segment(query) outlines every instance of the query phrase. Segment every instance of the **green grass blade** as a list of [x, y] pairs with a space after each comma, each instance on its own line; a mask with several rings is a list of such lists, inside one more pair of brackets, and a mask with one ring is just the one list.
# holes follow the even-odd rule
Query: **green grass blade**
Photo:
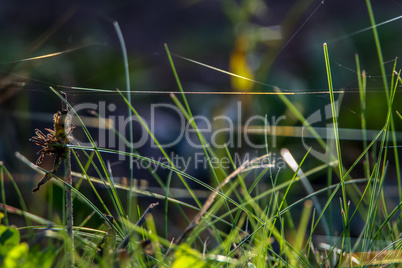
[[[1, 161], [0, 166], [1, 172], [6, 174], [13, 187], [17, 194], [17, 197], [18, 201], [20, 204], [23, 214], [22, 214], [28, 226], [32, 225], [31, 222], [30, 218], [25, 215], [26, 212], [28, 212], [28, 210], [25, 202], [21, 192], [18, 187], [13, 177], [9, 171]], [[32, 230], [31, 229], [29, 234], [31, 239], [35, 238], [34, 237], [34, 234]], [[6, 205], [6, 203], [3, 204]]]
[[[129, 66], [127, 52], [124, 39], [121, 30], [117, 21], [116, 20], [113, 24], [117, 33], [123, 55], [126, 81], [127, 99], [130, 104], [131, 102], [131, 92], [130, 83]], [[129, 138], [130, 144], [129, 149], [130, 147], [130, 153], [134, 153], [133, 142], [133, 129], [132, 112], [129, 106], [128, 108], [129, 124]], [[128, 211], [127, 214], [129, 219], [132, 220], [132, 196], [133, 191], [130, 191], [127, 198]], [[133, 159], [131, 156], [129, 160], [130, 174], [130, 187], [133, 187], [134, 174], [133, 165]]]
[[[337, 108], [339, 111], [340, 107], [334, 106], [336, 105], [334, 97], [334, 93], [330, 63], [328, 49], [326, 42], [323, 45], [325, 61], [328, 83], [330, 94], [330, 99], [332, 115], [334, 132], [334, 136], [337, 153], [338, 165], [340, 177], [343, 177], [343, 171], [342, 156], [338, 128], [338, 115]], [[349, 213], [348, 209], [346, 191], [345, 187], [344, 182], [341, 182], [341, 188], [343, 200], [344, 214], [345, 218], [344, 220], [344, 224], [346, 227], [347, 219]], [[347, 229], [346, 235], [349, 236], [349, 232]], [[342, 246], [343, 249], [343, 243]]]

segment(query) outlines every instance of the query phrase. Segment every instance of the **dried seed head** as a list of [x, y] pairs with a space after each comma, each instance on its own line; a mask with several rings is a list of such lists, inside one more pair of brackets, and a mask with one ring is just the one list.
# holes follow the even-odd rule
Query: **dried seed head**
[[[37, 165], [41, 165], [46, 155], [55, 157], [55, 161], [53, 169], [50, 173], [55, 174], [63, 159], [67, 151], [65, 145], [70, 144], [70, 140], [72, 140], [71, 134], [73, 127], [71, 121], [71, 116], [68, 112], [68, 110], [63, 110], [62, 112], [58, 112], [53, 116], [54, 122], [54, 129], [45, 129], [49, 132], [45, 135], [41, 130], [37, 129], [35, 131], [36, 136], [34, 136], [29, 140], [42, 147], [38, 152], [39, 156], [36, 162]], [[42, 184], [46, 183], [51, 177], [50, 175], [46, 174], [44, 178], [38, 183], [37, 187], [32, 190], [36, 192]]]

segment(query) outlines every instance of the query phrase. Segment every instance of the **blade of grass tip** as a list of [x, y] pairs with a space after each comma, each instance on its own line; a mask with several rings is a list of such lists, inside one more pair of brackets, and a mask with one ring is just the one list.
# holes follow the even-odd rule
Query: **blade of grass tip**
[[[8, 179], [12, 185], [17, 194], [18, 200], [20, 204], [23, 213], [22, 215], [24, 218], [27, 225], [27, 226], [31, 226], [32, 224], [30, 218], [25, 215], [25, 213], [28, 213], [28, 210], [25, 202], [21, 192], [13, 177], [6, 167], [5, 166], [3, 162], [2, 161], [0, 167], [2, 171], [3, 172], [7, 175]], [[29, 231], [30, 237], [30, 239], [33, 239], [34, 237], [35, 236], [33, 231], [31, 230]], [[6, 205], [6, 203], [3, 204]]]
[[[117, 21], [114, 21], [113, 24], [118, 36], [122, 51], [123, 55], [124, 62], [124, 66], [126, 79], [127, 97], [128, 102], [131, 103], [131, 92], [130, 83], [129, 68], [127, 52], [124, 39], [121, 30]], [[132, 144], [133, 144], [133, 127], [132, 112], [129, 106], [128, 108], [129, 124], [129, 130], [130, 142], [131, 146], [129, 146], [130, 150], [130, 154], [134, 152]], [[131, 189], [128, 194], [127, 200], [128, 204], [128, 217], [131, 221], [132, 217], [132, 193]], [[130, 189], [133, 188], [134, 171], [133, 166], [133, 158], [131, 155], [129, 161], [130, 173]]]
[[[82, 128], [88, 139], [93, 147], [94, 151], [96, 154], [101, 165], [103, 171], [109, 183], [110, 183], [110, 177], [107, 168], [103, 159], [92, 137], [87, 128], [80, 117], [75, 110], [68, 101], [65, 100], [63, 96], [52, 87], [49, 87], [53, 92], [55, 94], [66, 104], [70, 111], [71, 112], [76, 116], [80, 123]], [[119, 197], [116, 191], [117, 190], [112, 187], [110, 187], [113, 197], [114, 200], [117, 205], [116, 209], [120, 216], [121, 217], [125, 217], [125, 214], [126, 215]], [[80, 146], [76, 147], [79, 149]]]
[[[323, 45], [324, 50], [324, 54], [326, 67], [328, 83], [330, 94], [330, 99], [332, 115], [333, 120], [334, 132], [334, 136], [337, 150], [338, 160], [339, 172], [342, 178], [342, 176], [343, 176], [341, 151], [339, 139], [338, 124], [338, 115], [337, 108], [339, 111], [339, 107], [336, 107], [336, 103], [334, 97], [334, 93], [332, 80], [332, 76], [330, 67], [330, 63], [328, 49], [326, 42]], [[343, 197], [345, 200], [346, 196], [346, 195], [345, 191], [343, 191]], [[346, 200], [343, 201], [346, 202]]]
[[[332, 115], [334, 131], [334, 135], [337, 152], [338, 164], [340, 177], [343, 178], [343, 171], [342, 156], [339, 137], [338, 126], [338, 115], [337, 108], [339, 111], [339, 107], [335, 106], [334, 92], [332, 80], [332, 75], [330, 65], [329, 55], [328, 51], [328, 47], [326, 43], [323, 44], [324, 53], [328, 84], [330, 93], [330, 99]], [[343, 204], [345, 211], [345, 218], [347, 218], [349, 214], [347, 203], [346, 189], [345, 188], [344, 182], [342, 182], [341, 187], [342, 194], [343, 198]], [[346, 235], [347, 237], [349, 234], [349, 230], [347, 230]], [[349, 248], [351, 248], [349, 244]], [[346, 224], [346, 222], [343, 223]]]

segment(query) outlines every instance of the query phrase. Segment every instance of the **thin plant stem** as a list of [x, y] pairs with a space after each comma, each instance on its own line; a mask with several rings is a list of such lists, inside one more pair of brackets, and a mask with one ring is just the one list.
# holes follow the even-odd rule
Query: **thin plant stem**
[[[123, 55], [126, 80], [127, 97], [127, 101], [131, 104], [131, 93], [129, 73], [129, 68], [127, 52], [124, 39], [121, 30], [117, 21], [116, 20], [113, 24], [117, 33], [121, 47]], [[132, 206], [133, 196], [132, 198], [133, 190], [132, 192], [133, 186], [134, 175], [133, 162], [133, 157], [131, 156], [129, 157], [130, 177], [130, 190], [128, 194], [128, 208], [127, 215], [129, 219], [132, 219], [132, 208], [136, 206]], [[134, 153], [133, 142], [133, 122], [132, 118], [133, 114], [131, 110], [130, 106], [128, 106], [129, 126], [129, 132], [130, 138], [129, 137], [130, 144], [129, 146], [130, 150], [131, 155]]]
[[[334, 92], [329, 58], [328, 47], [325, 42], [323, 45], [327, 75], [330, 94], [330, 99], [332, 114], [334, 130], [334, 135], [336, 147], [337, 150], [339, 173], [341, 179], [343, 175], [342, 157], [339, 137], [338, 126], [338, 115], [337, 110], [339, 110], [339, 107], [336, 107], [334, 96]], [[347, 219], [349, 214], [349, 209], [346, 193], [346, 189], [343, 180], [341, 180], [341, 186], [343, 203], [344, 211], [344, 224], [346, 228]], [[346, 236], [349, 236], [349, 231], [347, 229]], [[342, 241], [342, 247], [344, 244]]]
[[[74, 264], [74, 255], [73, 248], [74, 250], [73, 227], [73, 208], [72, 195], [72, 191], [70, 187], [65, 187], [65, 198], [66, 198], [65, 202], [66, 206], [66, 226], [67, 234], [69, 241], [67, 244], [67, 257], [68, 267], [72, 267]], [[66, 152], [64, 162], [65, 168], [65, 172], [64, 179], [67, 185], [72, 186], [71, 165], [71, 154], [70, 149], [66, 146]]]

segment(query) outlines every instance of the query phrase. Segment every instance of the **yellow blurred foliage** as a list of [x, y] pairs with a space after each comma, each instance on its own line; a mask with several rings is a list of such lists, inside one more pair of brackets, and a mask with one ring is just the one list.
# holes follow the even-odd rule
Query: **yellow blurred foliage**
[[236, 41], [235, 46], [230, 58], [230, 71], [235, 74], [247, 79], [239, 78], [239, 77], [232, 76], [231, 81], [232, 86], [234, 90], [239, 91], [250, 91], [253, 89], [254, 83], [253, 81], [247, 80], [248, 79], [254, 79], [254, 75], [252, 69], [246, 59], [248, 45], [248, 41], [246, 37], [240, 35]]

